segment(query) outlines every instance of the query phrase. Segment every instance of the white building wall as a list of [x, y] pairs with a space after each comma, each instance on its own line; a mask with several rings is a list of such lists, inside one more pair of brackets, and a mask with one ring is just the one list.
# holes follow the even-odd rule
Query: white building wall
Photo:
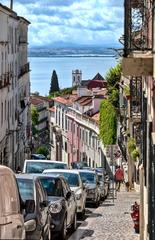
[[[6, 81], [6, 75], [10, 85], [6, 84], [0, 90], [0, 108], [1, 113], [3, 113], [5, 121], [0, 128], [0, 158], [0, 162], [9, 166], [14, 169], [17, 167], [19, 155], [18, 154], [21, 136], [25, 139], [26, 134], [25, 133], [21, 135], [21, 131], [22, 127], [25, 131], [25, 127], [22, 126], [22, 122], [19, 128], [19, 112], [20, 106], [19, 99], [20, 85], [18, 80], [19, 58], [19, 51], [20, 51], [18, 39], [19, 33], [18, 29], [19, 25], [19, 19], [15, 13], [8, 9], [4, 8], [0, 5], [0, 32], [3, 34], [0, 34], [0, 81]], [[27, 115], [24, 115], [22, 119], [27, 122]], [[29, 77], [26, 77], [27, 83], [29, 86]], [[24, 154], [24, 145], [22, 150]], [[29, 90], [27, 96], [27, 98], [29, 94]], [[26, 84], [26, 81], [23, 82]]]

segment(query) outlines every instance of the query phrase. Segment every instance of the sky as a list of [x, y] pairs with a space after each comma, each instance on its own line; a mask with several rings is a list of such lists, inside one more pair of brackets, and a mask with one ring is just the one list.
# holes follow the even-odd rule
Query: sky
[[[13, 9], [19, 15], [25, 18], [32, 23], [29, 27], [29, 43], [30, 47], [34, 47], [51, 46], [55, 43], [61, 43], [82, 45], [86, 45], [90, 46], [93, 45], [106, 46], [110, 47], [119, 45], [118, 39], [122, 36], [123, 32], [123, 19], [124, 15], [123, 10], [123, 0], [36, 0], [14, 0]], [[0, 3], [4, 5], [9, 7], [10, 3], [10, 0], [0, 0]]]

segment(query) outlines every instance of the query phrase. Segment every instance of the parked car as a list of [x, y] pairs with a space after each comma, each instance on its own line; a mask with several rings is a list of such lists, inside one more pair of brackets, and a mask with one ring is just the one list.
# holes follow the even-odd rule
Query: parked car
[[79, 171], [75, 170], [66, 170], [60, 169], [62, 170], [56, 169], [47, 169], [49, 170], [44, 170], [44, 172], [42, 173], [49, 174], [62, 175], [66, 179], [69, 184], [71, 189], [75, 194], [77, 205], [77, 213], [78, 213], [83, 217], [85, 213], [86, 195], [86, 190], [83, 184], [81, 177], [79, 173]]
[[42, 154], [31, 154], [31, 159], [41, 159], [46, 160], [46, 157]]
[[[106, 173], [105, 169], [103, 168], [96, 168], [95, 170], [98, 176], [98, 180], [100, 184], [99, 187], [101, 191], [101, 198], [106, 198], [108, 194], [109, 186], [109, 182], [106, 176], [107, 176]], [[103, 187], [104, 189], [104, 197], [103, 194]]]
[[104, 188], [106, 188], [104, 180], [104, 175], [103, 174], [98, 172], [97, 175], [97, 179], [99, 183], [100, 198], [101, 200], [105, 198], [106, 194], [106, 189]]
[[82, 179], [83, 183], [84, 184], [87, 191], [87, 195], [86, 200], [87, 203], [92, 203], [96, 205], [94, 206], [99, 206], [100, 201], [100, 197], [99, 182], [97, 180], [97, 173], [96, 175], [95, 171], [79, 169], [80, 170], [78, 170]]
[[25, 160], [23, 169], [23, 173], [41, 173], [46, 169], [67, 169], [68, 167], [67, 168], [67, 163], [62, 162], [60, 161], [44, 160]]
[[76, 161], [78, 162], [73, 162], [71, 163], [72, 169], [83, 169], [83, 167], [88, 167], [88, 166], [87, 162], [82, 162]]
[[42, 239], [46, 239], [50, 240], [51, 236], [50, 225], [50, 220], [51, 222], [50, 216], [48, 213], [48, 204], [47, 197], [46, 193], [43, 188], [39, 178], [30, 174], [17, 174], [16, 177], [20, 193], [22, 200], [24, 203], [29, 199], [34, 200], [34, 206], [31, 212], [31, 213], [24, 212], [24, 216], [26, 235], [26, 240], [30, 239], [34, 240], [34, 239], [38, 240]]
[[42, 174], [42, 177], [40, 174], [39, 178], [41, 182], [44, 189], [46, 190], [48, 198], [49, 207], [49, 211], [51, 215], [51, 230], [52, 232], [57, 234], [59, 239], [63, 240], [66, 239], [66, 234], [68, 229], [71, 228], [72, 231], [75, 231], [77, 227], [77, 218], [76, 209], [77, 209], [75, 197], [74, 193], [71, 190], [68, 183], [67, 182], [64, 177], [60, 176], [59, 177], [55, 176]]
[[0, 165], [0, 217], [0, 239], [25, 239], [25, 232], [24, 221], [22, 213], [22, 205], [20, 201], [20, 198], [18, 188], [16, 181], [15, 176], [12, 170], [7, 167]]

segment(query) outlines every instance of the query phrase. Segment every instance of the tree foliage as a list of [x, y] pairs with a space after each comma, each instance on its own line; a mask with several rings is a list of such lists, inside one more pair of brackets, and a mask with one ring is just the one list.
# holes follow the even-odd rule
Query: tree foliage
[[32, 125], [34, 126], [38, 125], [39, 114], [36, 108], [37, 107], [32, 106], [31, 109], [31, 113]]
[[62, 89], [57, 92], [55, 92], [51, 94], [50, 95], [49, 97], [51, 98], [59, 96], [63, 96], [68, 94], [72, 94], [72, 91], [77, 89], [77, 86], [69, 88], [66, 88]]
[[108, 88], [109, 89], [111, 87], [117, 87], [117, 88], [119, 87], [118, 82], [120, 81], [122, 68], [121, 65], [121, 63], [119, 63], [114, 67], [110, 68], [106, 75], [105, 79], [107, 80]]
[[107, 100], [103, 100], [100, 107], [100, 118], [99, 125], [100, 133], [100, 137], [104, 145], [109, 145], [114, 144], [116, 143], [117, 131], [117, 121], [116, 112], [114, 107], [110, 101], [106, 99]]
[[107, 86], [109, 98], [110, 102], [117, 108], [119, 107], [119, 83], [121, 76], [121, 69], [122, 71], [121, 63], [120, 63], [115, 66], [116, 67], [110, 68], [110, 69], [107, 73], [107, 74], [105, 78], [107, 81]]
[[38, 149], [36, 151], [37, 154], [43, 154], [46, 158], [47, 156], [49, 152], [48, 153], [48, 148], [44, 146], [42, 146], [38, 147]]
[[51, 94], [55, 92], [57, 92], [61, 89], [59, 87], [58, 78], [57, 74], [55, 70], [53, 70], [52, 77], [51, 78], [51, 82], [49, 94]]

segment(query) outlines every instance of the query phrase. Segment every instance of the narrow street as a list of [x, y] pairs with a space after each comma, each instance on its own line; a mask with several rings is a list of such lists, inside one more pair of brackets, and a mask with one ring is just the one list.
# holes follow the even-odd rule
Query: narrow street
[[138, 240], [139, 238], [139, 234], [136, 234], [134, 231], [132, 219], [130, 214], [131, 208], [130, 210], [131, 204], [132, 204], [136, 201], [140, 202], [139, 201], [139, 194], [134, 191], [128, 192], [127, 193], [123, 187], [122, 187], [121, 191], [117, 193], [117, 197], [114, 201], [114, 203], [113, 204], [113, 200], [110, 196], [103, 202], [101, 204], [97, 209], [87, 209], [92, 211], [92, 213], [88, 214], [89, 216], [80, 225], [77, 230], [68, 240], [78, 240], [82, 239], [87, 240], [98, 240], [102, 239], [107, 240]]

